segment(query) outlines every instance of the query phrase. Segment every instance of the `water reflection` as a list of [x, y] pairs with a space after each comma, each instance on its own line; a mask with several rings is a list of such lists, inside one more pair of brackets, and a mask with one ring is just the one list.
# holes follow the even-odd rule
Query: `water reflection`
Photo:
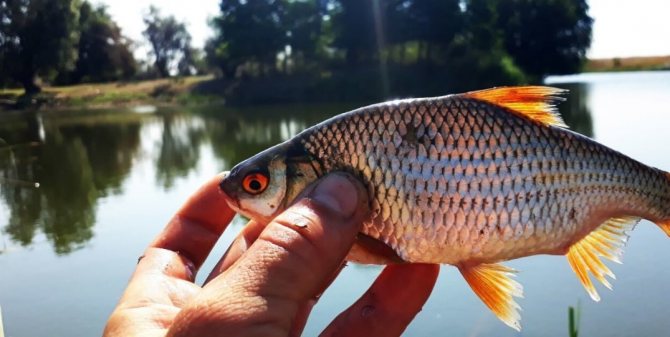
[[566, 95], [567, 100], [559, 104], [559, 111], [567, 125], [574, 131], [593, 138], [593, 125], [592, 116], [588, 106], [589, 92], [589, 85], [585, 83], [564, 83], [555, 85], [555, 86], [570, 90], [567, 96]]
[[189, 116], [180, 116], [174, 113], [170, 113], [163, 116], [162, 121], [162, 140], [158, 156], [156, 162], [156, 183], [166, 189], [170, 188], [174, 185], [175, 179], [186, 175], [196, 167], [200, 157], [200, 146], [205, 137], [205, 130], [200, 119]]
[[[136, 121], [128, 123], [85, 123], [91, 120], [63, 120], [47, 118], [41, 119], [36, 114], [11, 129], [2, 128], [2, 137], [9, 133], [7, 138], [21, 143], [38, 142], [38, 146], [15, 147], [1, 152], [0, 163], [0, 172], [3, 179], [0, 190], [9, 211], [8, 219], [4, 230], [14, 242], [24, 246], [30, 245], [39, 229], [51, 243], [56, 254], [65, 254], [84, 245], [93, 235], [97, 199], [113, 193], [122, 193], [121, 184], [131, 169], [133, 160], [138, 148], [140, 124]], [[35, 188], [30, 182], [39, 182], [39, 188]]]
[[[0, 194], [9, 214], [0, 218], [5, 220], [4, 231], [12, 241], [23, 246], [30, 246], [37, 235], [43, 234], [58, 254], [66, 254], [86, 244], [93, 236], [99, 199], [113, 195], [122, 195], [125, 181], [132, 171], [143, 162], [155, 167], [155, 186], [169, 191], [177, 180], [193, 172], [202, 160], [203, 151], [210, 151], [220, 163], [207, 162], [202, 165], [220, 165], [217, 169], [224, 170], [266, 148], [287, 139], [307, 127], [336, 114], [355, 107], [350, 105], [315, 105], [310, 106], [259, 107], [252, 109], [227, 109], [215, 107], [186, 112], [159, 112], [155, 114], [138, 114], [127, 112], [27, 115], [3, 118], [0, 122], [0, 137], [5, 143], [0, 150]], [[561, 85], [571, 90], [569, 100], [560, 106], [560, 111], [573, 130], [588, 135], [593, 133], [590, 113], [586, 105], [588, 90], [587, 85]], [[142, 147], [142, 142], [154, 142], [153, 146]], [[32, 182], [40, 182], [40, 188], [33, 187]]]
[[352, 105], [315, 105], [313, 106], [298, 106], [262, 107], [226, 110], [224, 114], [217, 108], [200, 111], [201, 114], [208, 117], [206, 128], [211, 141], [212, 148], [216, 156], [224, 162], [227, 168], [271, 146], [287, 139], [306, 128], [337, 114], [352, 109]]

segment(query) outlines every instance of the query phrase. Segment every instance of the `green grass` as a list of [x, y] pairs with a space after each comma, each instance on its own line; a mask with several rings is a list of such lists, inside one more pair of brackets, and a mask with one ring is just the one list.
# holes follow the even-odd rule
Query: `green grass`
[[581, 316], [581, 309], [578, 301], [576, 308], [572, 306], [568, 308], [568, 317], [569, 337], [578, 337], [579, 333], [580, 320]]

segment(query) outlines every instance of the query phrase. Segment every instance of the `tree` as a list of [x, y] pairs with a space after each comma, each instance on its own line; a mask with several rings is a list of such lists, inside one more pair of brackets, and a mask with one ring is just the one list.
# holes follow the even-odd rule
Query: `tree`
[[78, 40], [77, 28], [79, 8], [79, 0], [0, 0], [0, 50], [3, 72], [0, 76], [9, 76], [23, 85], [26, 94], [32, 94], [40, 92], [41, 88], [36, 84], [37, 75], [49, 80], [56, 75], [58, 69], [73, 69], [77, 56], [76, 44]]
[[69, 83], [113, 81], [132, 77], [137, 72], [137, 64], [132, 53], [130, 40], [123, 36], [120, 29], [107, 12], [106, 7], [102, 6], [93, 7], [88, 1], [84, 1], [80, 9], [79, 27], [81, 32], [78, 47], [78, 57], [74, 71], [63, 73], [60, 77], [65, 77], [62, 81]]
[[161, 77], [169, 77], [171, 68], [177, 66], [184, 58], [188, 58], [189, 54], [192, 50], [191, 45], [191, 37], [184, 24], [177, 21], [174, 16], [162, 17], [158, 8], [151, 6], [148, 13], [144, 16], [144, 21], [146, 28], [143, 33], [150, 44], [152, 49], [154, 60], [154, 64]]
[[524, 71], [538, 80], [549, 74], [562, 74], [578, 72], [586, 57], [587, 50], [590, 46], [593, 20], [588, 14], [588, 5], [586, 0], [511, 0], [507, 1], [497, 0], [498, 26], [505, 32], [504, 39], [504, 46], [507, 51]]
[[282, 18], [283, 29], [286, 33], [287, 41], [287, 45], [291, 47], [291, 58], [295, 64], [304, 64], [315, 60], [319, 51], [319, 45], [322, 34], [322, 9], [318, 2], [309, 0], [311, 1], [289, 1], [285, 3], [285, 7]]
[[368, 0], [363, 1], [359, 0], [337, 0], [334, 5], [333, 16], [333, 28], [335, 35], [333, 46], [345, 51], [347, 64], [350, 66], [355, 66], [370, 62], [377, 57], [378, 46], [373, 9], [373, 2]]
[[400, 11], [404, 11], [406, 35], [408, 40], [416, 40], [420, 42], [419, 59], [430, 60], [432, 55], [436, 49], [440, 49], [444, 51], [451, 45], [455, 37], [463, 32], [464, 26], [464, 15], [461, 10], [460, 6], [461, 0], [422, 0], [418, 1], [399, 1]]
[[283, 29], [281, 20], [284, 7], [281, 0], [222, 0], [220, 4], [221, 15], [212, 20], [211, 26], [217, 31], [214, 39], [210, 40], [206, 48], [209, 60], [218, 66], [227, 77], [235, 77], [240, 66], [247, 65], [251, 68], [256, 68], [258, 73], [265, 74], [276, 66], [277, 54], [286, 46], [286, 33]]
[[449, 74], [452, 89], [463, 90], [472, 90], [483, 87], [505, 85], [513, 85], [526, 82], [525, 74], [519, 69], [514, 60], [506, 51], [503, 46], [502, 39], [504, 33], [497, 25], [499, 14], [496, 10], [496, 5], [499, 0], [469, 0], [464, 3], [465, 7], [464, 19], [465, 23], [464, 33], [455, 40], [448, 52], [448, 61], [444, 66]]

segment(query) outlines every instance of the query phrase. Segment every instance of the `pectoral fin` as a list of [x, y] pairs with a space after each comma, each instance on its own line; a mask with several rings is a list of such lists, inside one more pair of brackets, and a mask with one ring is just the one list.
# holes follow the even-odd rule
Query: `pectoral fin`
[[359, 233], [356, 240], [347, 257], [347, 260], [354, 262], [365, 264], [381, 264], [379, 265], [406, 263], [396, 252], [394, 249], [382, 241], [361, 233]]
[[519, 305], [514, 301], [513, 297], [523, 297], [523, 290], [521, 284], [512, 279], [516, 271], [500, 264], [481, 264], [476, 266], [466, 267], [458, 267], [461, 273], [472, 289], [484, 303], [499, 319], [509, 326], [520, 332], [521, 327], [520, 322]]
[[605, 276], [615, 279], [615, 276], [609, 268], [603, 264], [600, 258], [602, 257], [618, 263], [622, 263], [620, 259], [623, 253], [623, 249], [628, 239], [628, 232], [632, 230], [640, 219], [632, 217], [611, 218], [594, 231], [571, 246], [567, 254], [567, 258], [569, 263], [590, 296], [595, 301], [599, 301], [600, 297], [595, 288], [588, 274], [589, 272], [599, 281], [605, 285], [608, 289], [612, 289], [611, 285], [608, 281]]

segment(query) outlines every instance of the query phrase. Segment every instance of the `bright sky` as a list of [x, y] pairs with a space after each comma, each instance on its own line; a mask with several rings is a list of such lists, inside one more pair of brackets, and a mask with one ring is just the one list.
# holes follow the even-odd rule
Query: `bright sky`
[[[590, 13], [595, 20], [592, 46], [588, 56], [596, 58], [655, 55], [670, 55], [670, 21], [668, 17], [670, 6], [670, 0], [590, 0]], [[185, 22], [193, 38], [194, 46], [201, 48], [205, 42], [213, 33], [207, 23], [209, 18], [218, 14], [218, 6], [220, 0], [94, 0], [93, 3], [103, 3], [107, 5], [111, 14], [123, 30], [124, 34], [139, 42], [143, 40], [141, 32], [144, 28], [142, 15], [152, 3], [160, 8], [163, 14], [171, 14], [181, 21]], [[137, 56], [144, 57], [147, 49], [140, 49]]]

